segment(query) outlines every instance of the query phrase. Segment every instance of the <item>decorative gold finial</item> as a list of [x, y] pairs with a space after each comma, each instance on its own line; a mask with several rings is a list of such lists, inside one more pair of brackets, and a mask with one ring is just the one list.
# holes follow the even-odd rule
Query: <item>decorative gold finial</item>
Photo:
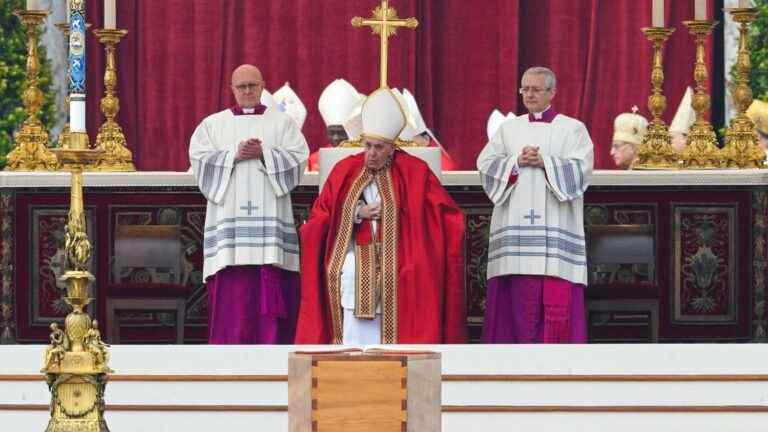
[[393, 8], [389, 7], [388, 0], [382, 0], [381, 5], [372, 11], [372, 18], [354, 17], [351, 22], [354, 27], [359, 27], [368, 26], [372, 28], [372, 33], [380, 36], [380, 88], [387, 87], [387, 70], [388, 40], [390, 36], [395, 36], [398, 27], [402, 27], [414, 29], [418, 26], [418, 20], [414, 18], [401, 19], [397, 17], [397, 11]]

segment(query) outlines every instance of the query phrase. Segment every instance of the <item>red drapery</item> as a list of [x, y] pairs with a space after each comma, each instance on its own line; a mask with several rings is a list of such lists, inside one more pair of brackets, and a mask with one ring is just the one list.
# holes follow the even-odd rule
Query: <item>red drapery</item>
[[[560, 112], [584, 120], [595, 143], [596, 168], [612, 168], [610, 152], [613, 117], [637, 104], [647, 117], [646, 101], [650, 91], [651, 47], [639, 28], [651, 24], [651, 0], [488, 0], [471, 4], [463, 0], [394, 0], [390, 3], [402, 17], [415, 15], [421, 23], [417, 31], [399, 30], [397, 37], [390, 39], [389, 86], [414, 90], [423, 115], [461, 169], [475, 169], [475, 159], [486, 141], [485, 124], [492, 108], [520, 112], [524, 111], [517, 92], [521, 72], [533, 65], [548, 65], [558, 75], [558, 91], [554, 104]], [[118, 4], [118, 26], [130, 31], [118, 47], [119, 94], [122, 106], [119, 116], [138, 170], [186, 170], [189, 165], [187, 153], [189, 136], [201, 118], [234, 103], [228, 85], [231, 71], [242, 62], [260, 66], [272, 92], [288, 81], [310, 111], [303, 130], [312, 150], [326, 143], [324, 125], [316, 107], [322, 89], [335, 78], [344, 77], [365, 94], [378, 87], [378, 40], [368, 29], [355, 29], [349, 24], [352, 16], [368, 16], [379, 0], [352, 1], [346, 0], [167, 0], [159, 1], [121, 0]], [[665, 58], [665, 90], [669, 103], [664, 118], [669, 122], [686, 86], [692, 84], [694, 49], [692, 37], [681, 22], [693, 17], [693, 1], [667, 2], [667, 25], [678, 28], [668, 43]], [[93, 139], [102, 118], [97, 104], [102, 92], [104, 54], [94, 37], [88, 37], [88, 127]], [[102, 1], [91, 1], [87, 5], [89, 22], [102, 26]], [[710, 0], [709, 16], [713, 15], [714, 0]]]

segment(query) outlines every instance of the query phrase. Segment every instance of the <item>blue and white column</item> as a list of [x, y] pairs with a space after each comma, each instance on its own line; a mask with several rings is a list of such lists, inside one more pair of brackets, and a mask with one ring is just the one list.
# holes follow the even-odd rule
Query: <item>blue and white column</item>
[[86, 31], [85, 8], [85, 0], [69, 0], [70, 27], [69, 42], [69, 56], [70, 78], [69, 85], [70, 107], [70, 133], [86, 133], [86, 127], [86, 50]]

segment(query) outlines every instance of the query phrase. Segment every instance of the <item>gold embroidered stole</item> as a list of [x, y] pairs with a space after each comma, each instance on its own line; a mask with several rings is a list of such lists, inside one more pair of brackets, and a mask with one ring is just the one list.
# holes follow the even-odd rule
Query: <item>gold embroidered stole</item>
[[[382, 307], [381, 337], [382, 343], [397, 343], [397, 237], [399, 222], [394, 190], [390, 169], [386, 169], [376, 176], [367, 169], [363, 169], [361, 173], [353, 182], [343, 204], [339, 227], [326, 272], [326, 277], [330, 301], [332, 328], [332, 343], [341, 344], [343, 339], [343, 317], [341, 303], [341, 272], [347, 249], [353, 233], [358, 200], [369, 181], [376, 181], [382, 202], [381, 217], [379, 227], [381, 231], [381, 244], [378, 248], [375, 240], [367, 250], [356, 250], [356, 269], [357, 275], [356, 304], [355, 313], [361, 305], [362, 317], [370, 313], [371, 319], [375, 317], [376, 299], [381, 295]], [[360, 285], [361, 277], [368, 279], [364, 284]], [[361, 304], [360, 299], [366, 296]]]
[[371, 243], [364, 245], [355, 244], [355, 263], [356, 275], [355, 306], [354, 314], [356, 318], [372, 320], [375, 319], [376, 309], [381, 293], [381, 245], [375, 235]]

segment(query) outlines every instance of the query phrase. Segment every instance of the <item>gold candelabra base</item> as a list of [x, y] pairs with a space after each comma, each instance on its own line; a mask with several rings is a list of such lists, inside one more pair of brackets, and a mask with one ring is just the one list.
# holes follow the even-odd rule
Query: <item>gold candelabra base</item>
[[40, 121], [35, 117], [31, 117], [26, 120], [22, 126], [21, 130], [15, 135], [15, 145], [11, 152], [7, 155], [7, 161], [6, 170], [15, 171], [46, 171], [57, 170], [59, 166], [58, 161], [47, 145], [49, 139], [49, 135], [47, 131]]
[[742, 113], [733, 119], [726, 132], [725, 139], [725, 145], [721, 152], [722, 156], [723, 166], [727, 168], [761, 168], [765, 167], [766, 154], [761, 150], [757, 144], [757, 137], [752, 122]]
[[721, 150], [716, 146], [717, 140], [716, 135], [711, 125], [708, 121], [702, 122], [697, 121], [691, 128], [687, 138], [687, 144], [681, 155], [682, 163], [682, 168], [693, 169], [714, 169], [723, 167]]

